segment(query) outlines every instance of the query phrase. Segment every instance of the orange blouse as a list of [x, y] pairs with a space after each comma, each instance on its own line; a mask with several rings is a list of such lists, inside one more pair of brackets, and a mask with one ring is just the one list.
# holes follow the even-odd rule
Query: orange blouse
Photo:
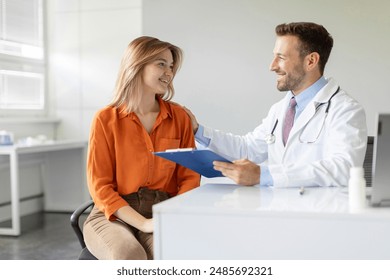
[[200, 175], [175, 163], [153, 155], [154, 151], [163, 151], [167, 149], [195, 147], [194, 137], [190, 118], [180, 106], [174, 105], [159, 98], [160, 110], [153, 128], [149, 135], [135, 113], [128, 114], [117, 108], [107, 107], [97, 112], [92, 123], [90, 135], [87, 165], [87, 175], [89, 190], [96, 205], [105, 215], [107, 219], [114, 220], [113, 213], [128, 203], [120, 196], [136, 192], [142, 187], [166, 192], [173, 196], [188, 191], [200, 185]]

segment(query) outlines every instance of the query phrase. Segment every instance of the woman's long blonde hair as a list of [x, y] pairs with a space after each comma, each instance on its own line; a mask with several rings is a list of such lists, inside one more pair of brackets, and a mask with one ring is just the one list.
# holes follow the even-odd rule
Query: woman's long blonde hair
[[146, 65], [156, 60], [161, 53], [167, 50], [171, 51], [173, 58], [173, 76], [166, 93], [160, 96], [165, 100], [171, 100], [174, 95], [173, 78], [180, 67], [182, 62], [183, 53], [181, 49], [167, 42], [163, 42], [156, 38], [146, 36], [142, 36], [132, 41], [128, 46], [123, 56], [120, 67], [116, 83], [113, 99], [109, 105], [119, 108], [119, 107], [124, 106], [124, 110], [128, 113], [133, 112], [138, 108], [142, 97], [142, 73], [145, 66]]

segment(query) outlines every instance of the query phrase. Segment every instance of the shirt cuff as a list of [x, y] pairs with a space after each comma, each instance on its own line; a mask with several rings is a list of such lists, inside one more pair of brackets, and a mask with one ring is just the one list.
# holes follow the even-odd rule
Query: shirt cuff
[[267, 165], [260, 165], [261, 170], [260, 179], [260, 185], [265, 186], [272, 186], [273, 184], [273, 179], [271, 174], [270, 173], [269, 169]]
[[206, 137], [203, 135], [204, 129], [204, 127], [203, 126], [199, 124], [197, 131], [195, 135], [195, 138], [197, 142], [206, 147], [208, 147], [210, 143], [211, 139]]

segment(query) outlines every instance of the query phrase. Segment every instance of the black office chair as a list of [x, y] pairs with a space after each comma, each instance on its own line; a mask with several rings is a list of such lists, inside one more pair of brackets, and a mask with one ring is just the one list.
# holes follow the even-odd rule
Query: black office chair
[[91, 200], [89, 200], [84, 203], [77, 208], [72, 214], [70, 218], [71, 225], [76, 234], [82, 249], [78, 259], [81, 260], [96, 260], [98, 259], [94, 256], [92, 254], [87, 248], [85, 243], [82, 230], [82, 226], [80, 224], [80, 216], [88, 209], [93, 207], [95, 203]]
[[372, 185], [373, 161], [374, 143], [375, 137], [373, 136], [368, 136], [367, 143], [367, 148], [365, 156], [363, 165], [364, 171], [364, 177], [366, 181], [366, 185], [367, 187], [371, 187]]

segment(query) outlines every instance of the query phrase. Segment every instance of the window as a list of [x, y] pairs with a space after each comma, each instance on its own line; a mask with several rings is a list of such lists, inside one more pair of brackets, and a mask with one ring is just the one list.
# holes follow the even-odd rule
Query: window
[[29, 115], [41, 115], [45, 113], [45, 68], [43, 20], [43, 10], [44, 0], [0, 0], [0, 116]]

